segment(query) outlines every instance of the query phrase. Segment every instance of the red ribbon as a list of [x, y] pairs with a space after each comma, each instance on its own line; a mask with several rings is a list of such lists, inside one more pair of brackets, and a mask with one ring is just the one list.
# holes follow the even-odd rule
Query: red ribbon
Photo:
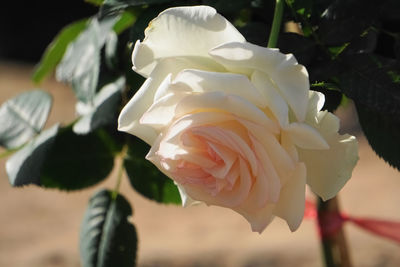
[[[328, 236], [333, 235], [342, 227], [345, 222], [351, 222], [363, 229], [379, 236], [385, 237], [398, 243], [400, 243], [400, 222], [389, 221], [377, 219], [365, 218], [358, 218], [341, 213], [333, 212], [329, 212], [319, 217], [322, 221], [323, 229], [320, 229], [322, 236]], [[312, 202], [310, 200], [306, 200], [305, 213], [304, 217], [310, 219], [315, 219], [318, 217], [316, 205]]]

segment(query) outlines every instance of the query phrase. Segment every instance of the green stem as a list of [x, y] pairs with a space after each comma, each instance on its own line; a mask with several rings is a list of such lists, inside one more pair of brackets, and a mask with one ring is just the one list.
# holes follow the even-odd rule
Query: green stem
[[268, 43], [268, 47], [271, 48], [275, 48], [277, 45], [278, 38], [280, 30], [282, 19], [283, 12], [284, 8], [284, 1], [282, 0], [276, 0], [276, 3], [274, 12], [274, 16], [271, 29]]
[[[339, 210], [337, 196], [325, 202], [318, 198], [318, 222], [321, 234], [321, 244], [324, 258], [325, 266], [328, 267], [351, 267], [351, 264], [346, 241], [343, 230], [343, 227], [339, 226], [340, 228], [334, 230], [330, 229], [327, 230], [328, 224], [332, 224], [332, 220], [339, 220], [339, 218], [333, 218], [339, 214]], [[331, 232], [328, 234], [329, 231], [333, 231]]]
[[127, 153], [127, 147], [125, 146], [122, 150], [120, 154], [119, 159], [121, 161], [119, 166], [117, 176], [117, 180], [113, 191], [112, 192], [112, 199], [115, 200], [119, 193], [119, 189], [121, 184], [123, 172], [124, 170], [124, 159]]

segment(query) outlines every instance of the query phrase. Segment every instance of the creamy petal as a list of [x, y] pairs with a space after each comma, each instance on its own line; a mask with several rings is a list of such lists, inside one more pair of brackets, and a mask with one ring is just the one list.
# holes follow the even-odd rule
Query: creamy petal
[[227, 42], [245, 42], [244, 38], [233, 25], [222, 16], [217, 13], [215, 9], [207, 6], [196, 6], [192, 7], [180, 7], [170, 8], [160, 13], [157, 18], [151, 21], [145, 31], [145, 38], [143, 42], [136, 43], [133, 55], [133, 63], [135, 71], [145, 75], [149, 75], [159, 60], [166, 57], [189, 56], [195, 56], [208, 57], [208, 51], [212, 48]]
[[259, 168], [260, 170], [255, 178], [253, 194], [255, 196], [249, 196], [255, 198], [253, 202], [261, 208], [269, 202], [276, 203], [279, 198], [281, 187], [281, 183], [277, 173], [265, 148], [262, 144], [251, 135], [250, 136], [251, 140], [253, 144], [253, 149], [256, 155], [259, 162]]
[[303, 163], [299, 163], [297, 166], [295, 171], [290, 179], [282, 189], [279, 200], [275, 207], [274, 214], [280, 217], [286, 221], [291, 231], [295, 231], [300, 225], [304, 215], [305, 205], [305, 196], [306, 174], [306, 168]]
[[[157, 91], [162, 90], [163, 86], [159, 87], [164, 81], [175, 78], [175, 75], [186, 67], [196, 66], [200, 65], [195, 61], [190, 61], [184, 58], [168, 58], [161, 61], [152, 72], [150, 76], [125, 106], [120, 113], [118, 120], [118, 130], [130, 133], [140, 138], [151, 145], [158, 134], [153, 128], [146, 125], [142, 125], [138, 122], [142, 116], [153, 103], [154, 99], [157, 94]], [[169, 74], [171, 78], [167, 78]]]
[[289, 110], [288, 106], [286, 102], [279, 93], [274, 86], [270, 80], [267, 75], [259, 71], [254, 71], [251, 77], [251, 81], [255, 86], [263, 95], [267, 101], [267, 105], [271, 110], [274, 115], [277, 119], [282, 127], [287, 126], [289, 121]]
[[318, 131], [312, 127], [304, 123], [298, 123], [294, 122], [296, 123], [292, 123], [282, 130], [290, 137], [293, 142], [297, 146], [304, 149], [308, 149], [325, 150], [330, 147]]
[[320, 112], [320, 114], [324, 115], [319, 118], [319, 122], [316, 126], [318, 130], [327, 142], [330, 148], [327, 150], [313, 150], [299, 149], [299, 159], [305, 163], [307, 167], [307, 183], [316, 194], [320, 196], [323, 200], [327, 200], [335, 196], [348, 180], [351, 176], [354, 167], [358, 160], [358, 144], [355, 137], [348, 135], [341, 135], [336, 132], [338, 127], [338, 120], [336, 116], [328, 112]]
[[233, 208], [239, 205], [246, 199], [248, 195], [252, 185], [251, 176], [247, 167], [243, 160], [239, 160], [234, 164], [234, 169], [239, 169], [240, 173], [239, 178], [234, 188], [230, 191], [225, 190], [215, 195], [209, 193], [205, 190], [201, 186], [189, 183], [182, 185], [189, 196], [195, 200], [204, 202], [208, 205], [216, 205], [224, 207]]
[[147, 125], [161, 132], [166, 125], [170, 124], [175, 115], [175, 109], [178, 102], [187, 95], [184, 93], [171, 93], [154, 102], [149, 108], [143, 115], [140, 119], [140, 123], [143, 125]]
[[298, 121], [304, 121], [307, 110], [309, 84], [308, 73], [304, 66], [298, 64], [293, 55], [284, 55], [277, 49], [266, 48], [249, 43], [231, 42], [219, 46], [214, 48], [210, 51], [210, 55], [229, 69], [241, 71], [243, 73], [252, 73], [252, 70], [258, 70], [268, 75], [293, 111]]
[[139, 122], [140, 118], [146, 110], [151, 104], [155, 88], [152, 86], [153, 82], [152, 78], [148, 78], [131, 100], [125, 105], [120, 114], [118, 120], [118, 130], [126, 132], [136, 136], [143, 140], [150, 145], [152, 145], [157, 136], [156, 131], [150, 127], [141, 125]]
[[227, 130], [220, 129], [219, 127], [211, 126], [205, 126], [201, 127], [198, 127], [192, 130], [193, 133], [204, 138], [225, 146], [231, 149], [239, 154], [243, 158], [248, 162], [251, 168], [253, 175], [256, 175], [258, 170], [256, 158], [254, 153], [247, 143], [240, 137], [235, 133], [231, 131]]
[[229, 94], [237, 95], [245, 99], [259, 107], [263, 108], [267, 106], [267, 98], [258, 91], [246, 76], [238, 74], [213, 72], [197, 70], [183, 70], [176, 78], [173, 82], [175, 84], [184, 84], [188, 86], [180, 86], [174, 90], [178, 92], [182, 91], [194, 93], [199, 93], [220, 91]]
[[244, 120], [239, 119], [240, 122], [249, 130], [250, 134], [254, 136], [264, 147], [268, 154], [274, 167], [278, 174], [281, 180], [281, 183], [284, 184], [287, 178], [295, 168], [295, 161], [291, 157], [280, 144], [275, 136], [269, 132], [263, 127], [255, 123]]
[[235, 95], [229, 95], [219, 91], [215, 92], [209, 92], [198, 95], [190, 95], [182, 99], [176, 108], [176, 117], [178, 118], [186, 114], [210, 110], [228, 113], [247, 120], [252, 121], [264, 126], [266, 130], [276, 133], [278, 132], [278, 128], [275, 122], [269, 118], [258, 108], [256, 106], [245, 99]]

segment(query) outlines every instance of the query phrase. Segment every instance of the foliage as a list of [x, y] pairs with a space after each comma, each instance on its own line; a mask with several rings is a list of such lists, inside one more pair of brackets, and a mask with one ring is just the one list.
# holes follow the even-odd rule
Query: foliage
[[[274, 1], [250, 0], [230, 1], [221, 0], [84, 0], [100, 8], [97, 16], [75, 22], [61, 30], [45, 52], [33, 75], [33, 81], [39, 83], [55, 70], [58, 80], [69, 83], [77, 98], [77, 119], [67, 126], [54, 125], [43, 131], [52, 103], [49, 94], [39, 90], [29, 91], [5, 102], [0, 108], [0, 144], [8, 150], [4, 155], [14, 154], [6, 162], [6, 168], [12, 187], [31, 184], [63, 190], [78, 190], [94, 185], [106, 178], [113, 168], [115, 158], [121, 157], [122, 163], [133, 188], [145, 197], [163, 203], [179, 203], [179, 192], [171, 181], [143, 158], [149, 147], [141, 141], [116, 131], [116, 119], [121, 108], [138, 89], [144, 79], [132, 71], [130, 59], [133, 45], [137, 39], [143, 39], [143, 33], [149, 22], [161, 11], [171, 6], [204, 4], [213, 6], [223, 15], [235, 24], [248, 41], [265, 46], [272, 20]], [[377, 154], [394, 167], [400, 169], [400, 79], [400, 3], [396, 0], [375, 0], [371, 1], [353, 0], [286, 0], [284, 21], [295, 21], [295, 31], [280, 34], [278, 45], [282, 52], [293, 53], [301, 64], [305, 65], [310, 75], [311, 89], [323, 92], [326, 96], [325, 108], [333, 111], [339, 106], [344, 96], [353, 100], [356, 106], [361, 126], [370, 144]], [[129, 204], [119, 193], [114, 199], [109, 191], [101, 191], [91, 198], [82, 226], [81, 249], [83, 266], [113, 266], [130, 266], [134, 264], [137, 238], [133, 225], [125, 219], [132, 214]]]

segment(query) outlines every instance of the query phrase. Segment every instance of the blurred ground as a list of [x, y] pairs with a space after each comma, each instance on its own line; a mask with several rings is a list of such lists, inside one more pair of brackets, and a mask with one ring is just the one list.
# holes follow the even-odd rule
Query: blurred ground
[[[176, 206], [160, 205], [142, 198], [132, 190], [125, 178], [122, 185], [122, 192], [130, 201], [134, 208], [133, 220], [138, 230], [139, 238], [138, 265], [144, 267], [167, 266], [230, 266], [234, 267], [283, 266], [322, 266], [316, 228], [313, 221], [305, 220], [298, 231], [291, 233], [283, 221], [276, 219], [261, 235], [251, 232], [248, 223], [237, 214], [223, 208], [199, 206], [186, 209]], [[80, 192], [67, 193], [33, 187], [15, 189], [10, 187], [5, 172], [5, 159], [0, 159], [0, 267], [72, 267], [79, 266], [78, 238], [80, 222], [90, 195], [100, 187], [112, 188], [115, 181], [115, 174], [100, 185]], [[358, 135], [360, 144], [360, 161], [353, 173], [353, 177], [346, 185], [340, 194], [341, 206], [347, 214], [400, 221], [400, 174], [376, 156], [360, 133], [353, 117], [347, 114], [352, 111], [351, 106], [339, 112], [343, 119], [343, 127], [352, 133]], [[365, 232], [348, 223], [345, 228], [354, 265], [372, 267], [400, 266], [400, 245]], [[33, 66], [0, 63], [0, 103], [20, 92], [36, 87], [29, 80]], [[74, 98], [70, 89], [51, 80], [39, 87], [51, 92], [55, 100], [48, 126], [58, 121], [69, 122], [74, 118]]]

